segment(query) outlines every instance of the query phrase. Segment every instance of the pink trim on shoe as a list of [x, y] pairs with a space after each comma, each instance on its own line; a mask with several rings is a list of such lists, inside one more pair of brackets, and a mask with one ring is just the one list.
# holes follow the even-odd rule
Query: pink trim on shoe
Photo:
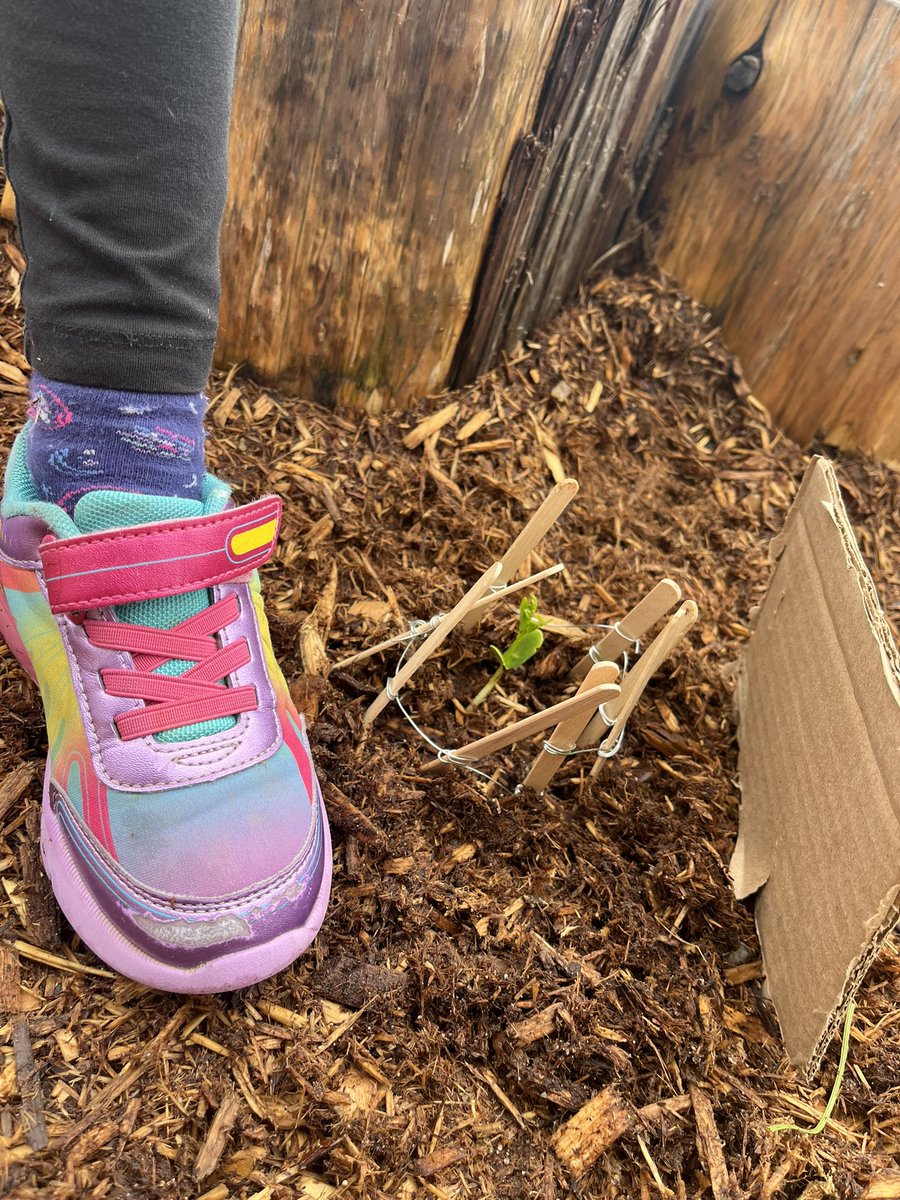
[[112, 530], [63, 539], [48, 538], [39, 546], [51, 611], [55, 614], [81, 611], [188, 592], [243, 578], [270, 558], [276, 545], [281, 514], [281, 500], [271, 495], [241, 507], [201, 517]]

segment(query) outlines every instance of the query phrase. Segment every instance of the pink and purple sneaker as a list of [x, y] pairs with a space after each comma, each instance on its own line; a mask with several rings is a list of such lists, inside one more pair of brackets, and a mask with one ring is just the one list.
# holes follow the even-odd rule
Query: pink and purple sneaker
[[10, 455], [0, 519], [0, 630], [15, 656], [40, 688], [49, 735], [40, 838], [43, 860], [63, 912], [87, 945], [115, 970], [148, 986], [178, 993], [208, 993], [241, 988], [271, 976], [293, 962], [315, 937], [325, 914], [331, 882], [330, 834], [303, 724], [274, 657], [256, 569], [274, 553], [282, 503], [272, 496], [233, 508], [228, 485], [207, 474], [200, 501], [102, 490], [85, 493], [72, 516], [39, 498], [25, 463], [24, 437], [20, 434]]

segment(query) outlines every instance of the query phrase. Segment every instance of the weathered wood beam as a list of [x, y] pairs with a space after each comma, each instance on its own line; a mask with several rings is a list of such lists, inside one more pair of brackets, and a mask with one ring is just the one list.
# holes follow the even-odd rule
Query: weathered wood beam
[[583, 281], [596, 261], [629, 234], [634, 202], [643, 192], [648, 171], [658, 156], [670, 90], [690, 47], [708, 0], [620, 0], [614, 3], [579, 0], [568, 11], [549, 64], [545, 84], [531, 127], [518, 139], [511, 158], [473, 302], [454, 365], [453, 382], [463, 384], [494, 364], [501, 350], [509, 351], [529, 332], [547, 320]]
[[229, 192], [223, 227], [223, 289], [218, 356], [221, 362], [247, 361], [258, 374], [293, 386], [323, 403], [361, 403], [373, 410], [435, 390], [443, 385], [462, 329], [513, 141], [529, 121], [544, 80], [547, 59], [568, 0], [400, 0], [395, 4], [361, 4], [354, 0], [246, 0], [241, 24], [232, 125]]

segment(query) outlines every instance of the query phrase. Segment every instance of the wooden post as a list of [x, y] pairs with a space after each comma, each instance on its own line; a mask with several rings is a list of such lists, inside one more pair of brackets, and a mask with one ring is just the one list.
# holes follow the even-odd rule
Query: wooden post
[[324, 404], [355, 403], [375, 411], [397, 399], [408, 401], [443, 384], [462, 328], [513, 140], [531, 116], [565, 5], [564, 0], [420, 0], [419, 4], [361, 4], [354, 0], [246, 0], [241, 25], [232, 121], [229, 194], [223, 227], [223, 288], [219, 362], [248, 361], [259, 374], [295, 387]]
[[[218, 362], [247, 362], [258, 376], [280, 381], [329, 406], [340, 401], [378, 409], [404, 403], [444, 385], [457, 352], [467, 374], [495, 360], [499, 350], [552, 313], [617, 237], [646, 164], [652, 160], [673, 62], [680, 56], [684, 31], [705, 0], [620, 0], [614, 5], [548, 0], [420, 0], [415, 4], [364, 4], [356, 0], [244, 0], [234, 95], [229, 184], [222, 239], [223, 285]], [[460, 339], [469, 312], [469, 334]]]
[[756, 395], [793, 436], [805, 442], [819, 434], [838, 445], [865, 449], [886, 459], [900, 462], [900, 343], [896, 330], [896, 298], [900, 285], [900, 207], [897, 203], [897, 130], [900, 123], [900, 9], [895, 2], [847, 0], [717, 0], [679, 93], [671, 139], [646, 208], [663, 221], [656, 258], [692, 294], [710, 306]]
[[635, 235], [632, 204], [641, 197], [664, 136], [670, 89], [690, 48], [708, 0], [677, 0], [649, 5], [639, 0], [622, 0], [615, 4], [571, 4], [562, 24], [533, 121], [517, 142], [503, 181], [503, 190], [464, 334], [460, 341], [453, 382], [466, 383], [494, 364], [501, 349], [511, 351], [527, 332], [543, 324], [575, 290], [596, 262]]

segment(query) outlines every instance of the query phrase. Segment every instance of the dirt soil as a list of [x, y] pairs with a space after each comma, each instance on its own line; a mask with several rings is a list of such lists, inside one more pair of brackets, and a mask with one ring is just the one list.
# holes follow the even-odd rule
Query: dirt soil
[[[264, 575], [276, 646], [295, 695], [305, 706], [335, 828], [333, 905], [316, 946], [288, 972], [239, 994], [194, 999], [157, 994], [111, 974], [58, 919], [39, 874], [34, 833], [45, 750], [40, 701], [5, 647], [0, 652], [0, 865], [3, 869], [0, 1014], [0, 1191], [14, 1196], [277, 1200], [301, 1197], [706, 1198], [897, 1197], [895, 1156], [900, 1148], [900, 953], [890, 941], [865, 980], [839, 1102], [822, 1135], [770, 1132], [775, 1121], [814, 1125], [836, 1073], [837, 1043], [811, 1084], [785, 1062], [773, 1011], [765, 1000], [751, 908], [734, 900], [726, 873], [738, 821], [737, 754], [728, 667], [743, 651], [750, 610], [767, 587], [766, 542], [779, 530], [808, 458], [772, 425], [743, 382], [708, 313], [655, 277], [603, 278], [547, 331], [475, 387], [381, 418], [329, 412], [239, 378], [216, 376], [211, 388], [209, 457], [243, 500], [275, 490], [286, 503], [281, 550]], [[490, 784], [469, 773], [422, 774], [428, 751], [393, 707], [366, 732], [360, 716], [397, 663], [395, 652], [335, 670], [332, 664], [449, 606], [506, 547], [562, 470], [581, 481], [581, 494], [529, 564], [534, 571], [562, 559], [567, 573], [538, 586], [541, 608], [580, 627], [613, 621], [662, 576], [674, 577], [701, 610], [690, 639], [654, 681], [630, 724], [622, 753], [592, 782], [589, 757], [569, 759], [544, 797], [512, 790], [539, 745], [533, 741], [487, 763]], [[460, 710], [494, 670], [488, 645], [509, 639], [516, 613], [509, 602], [467, 637], [453, 637], [408, 693], [416, 717], [440, 744], [451, 747], [560, 697], [586, 639], [553, 633], [534, 662], [507, 677], [473, 717]], [[891, 620], [900, 617], [900, 478], [863, 456], [838, 456], [845, 499]], [[26, 389], [16, 288], [21, 259], [1, 226], [0, 389], [7, 399], [1, 433], [7, 446], [23, 419]], [[555, 1133], [599, 1093], [602, 1152], [579, 1178]], [[439, 430], [410, 449], [403, 442], [425, 417], [452, 401], [457, 407]]]

